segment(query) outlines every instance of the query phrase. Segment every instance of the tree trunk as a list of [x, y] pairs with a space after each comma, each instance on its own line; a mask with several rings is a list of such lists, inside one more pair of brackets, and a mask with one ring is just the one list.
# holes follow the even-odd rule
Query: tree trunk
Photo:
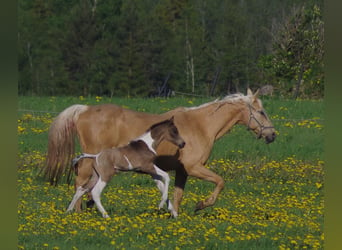
[[298, 77], [298, 80], [296, 84], [296, 87], [294, 93], [294, 99], [297, 99], [299, 95], [300, 89], [300, 87], [302, 80], [304, 69], [303, 63], [302, 65], [301, 63], [300, 70]]
[[194, 64], [193, 60], [191, 44], [189, 40], [188, 33], [188, 23], [186, 20], [186, 41], [187, 63], [187, 67], [190, 72], [191, 78], [192, 89], [192, 93], [196, 92], [195, 91], [195, 87], [194, 72]]

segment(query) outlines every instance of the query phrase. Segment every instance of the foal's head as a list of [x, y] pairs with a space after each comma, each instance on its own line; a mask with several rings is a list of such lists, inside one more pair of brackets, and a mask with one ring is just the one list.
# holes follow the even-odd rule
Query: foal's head
[[152, 125], [150, 129], [151, 135], [155, 142], [154, 143], [154, 147], [157, 147], [162, 140], [166, 140], [172, 143], [177, 146], [177, 147], [182, 148], [185, 146], [185, 142], [181, 136], [180, 136], [177, 128], [174, 123], [174, 118], [172, 117], [171, 119], [163, 121], [159, 123]]
[[272, 123], [266, 113], [262, 105], [262, 103], [258, 98], [259, 89], [254, 95], [249, 88], [247, 94], [248, 99], [247, 103], [247, 107], [245, 110], [245, 117], [246, 117], [245, 121], [248, 129], [253, 131], [254, 133], [258, 135], [258, 138], [265, 138], [265, 143], [270, 143], [274, 141], [276, 137], [276, 133]]

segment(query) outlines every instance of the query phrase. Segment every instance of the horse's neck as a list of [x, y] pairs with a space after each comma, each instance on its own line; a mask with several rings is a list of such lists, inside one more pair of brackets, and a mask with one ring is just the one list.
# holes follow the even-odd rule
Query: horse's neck
[[243, 103], [238, 102], [230, 103], [226, 103], [220, 102], [222, 103], [214, 103], [205, 108], [203, 113], [205, 117], [204, 118], [206, 122], [206, 126], [207, 132], [210, 138], [215, 138], [215, 141], [221, 137], [230, 130], [233, 126], [241, 121], [242, 115], [241, 111]]

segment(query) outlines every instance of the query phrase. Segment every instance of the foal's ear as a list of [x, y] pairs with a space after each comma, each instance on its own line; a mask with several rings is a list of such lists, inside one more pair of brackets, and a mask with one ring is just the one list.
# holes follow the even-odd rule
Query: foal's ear
[[169, 120], [169, 121], [174, 122], [174, 116], [172, 116]]
[[247, 89], [247, 94], [248, 96], [252, 96], [253, 94], [250, 88]]

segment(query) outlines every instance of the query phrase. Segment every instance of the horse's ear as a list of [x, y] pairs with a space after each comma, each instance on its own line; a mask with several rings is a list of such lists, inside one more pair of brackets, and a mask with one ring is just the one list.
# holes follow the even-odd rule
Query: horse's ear
[[248, 96], [252, 96], [253, 94], [250, 88], [247, 89], [247, 94]]
[[254, 98], [257, 99], [258, 98], [260, 89], [258, 89], [254, 94]]
[[172, 116], [169, 120], [172, 122], [174, 122], [174, 116]]

